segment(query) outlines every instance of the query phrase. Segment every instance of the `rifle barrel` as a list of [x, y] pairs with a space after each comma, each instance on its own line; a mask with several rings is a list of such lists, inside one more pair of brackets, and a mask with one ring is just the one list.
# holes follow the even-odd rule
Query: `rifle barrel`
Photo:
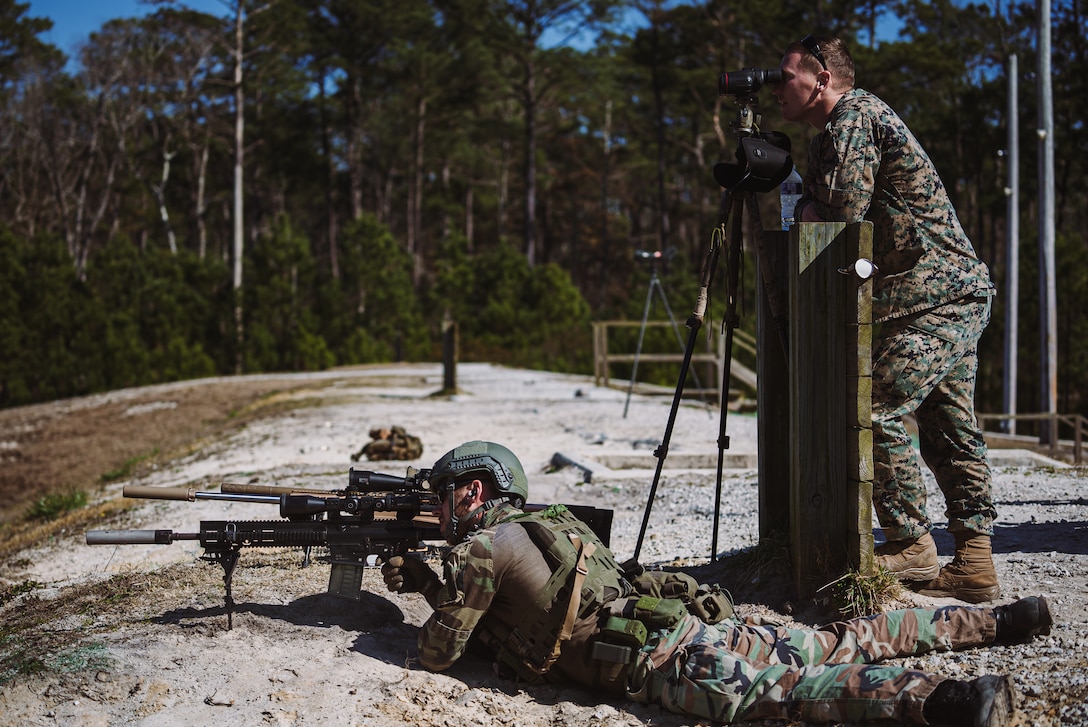
[[86, 541], [88, 545], [133, 544], [169, 544], [178, 540], [198, 540], [200, 537], [199, 533], [175, 533], [171, 530], [93, 530], [86, 533]]
[[343, 490], [327, 490], [308, 488], [300, 488], [270, 485], [231, 483], [222, 483], [221, 488], [222, 493], [253, 495], [270, 495], [278, 496], [284, 494], [306, 494], [331, 497], [343, 495]]
[[148, 499], [195, 501], [201, 499], [266, 503], [277, 504], [281, 501], [279, 495], [267, 494], [248, 494], [225, 492], [202, 491], [192, 487], [161, 487], [127, 485], [122, 489], [125, 497]]

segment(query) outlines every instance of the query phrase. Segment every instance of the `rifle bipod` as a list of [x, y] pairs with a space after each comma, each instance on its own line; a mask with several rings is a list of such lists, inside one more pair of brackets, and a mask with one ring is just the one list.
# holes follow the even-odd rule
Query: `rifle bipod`
[[229, 548], [208, 553], [200, 556], [201, 560], [220, 564], [224, 570], [225, 604], [228, 626], [227, 631], [232, 630], [232, 619], [235, 603], [232, 596], [232, 583], [233, 575], [239, 559], [241, 548], [241, 544], [232, 544]]

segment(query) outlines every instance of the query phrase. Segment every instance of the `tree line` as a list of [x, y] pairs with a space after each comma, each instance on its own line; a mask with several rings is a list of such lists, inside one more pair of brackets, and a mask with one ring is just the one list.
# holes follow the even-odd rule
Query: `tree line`
[[[650, 270], [634, 259], [636, 249], [678, 251], [660, 274], [680, 317], [694, 297], [720, 197], [710, 169], [734, 154], [736, 104], [716, 93], [720, 72], [777, 65], [786, 44], [809, 31], [847, 38], [855, 55], [859, 83], [899, 110], [930, 153], [953, 196], [965, 227], [1001, 291], [1005, 286], [1007, 62], [1015, 52], [1020, 72], [1021, 239], [1019, 411], [1038, 411], [1037, 156], [1035, 86], [1036, 11], [1034, 4], [832, 0], [823, 3], [632, 0], [231, 0], [220, 17], [165, 0], [145, 17], [113, 19], [89, 36], [72, 59], [40, 38], [52, 21], [32, 16], [27, 3], [0, 0], [0, 349], [0, 407], [182, 378], [396, 360], [438, 360], [442, 325], [458, 322], [463, 358], [582, 372], [591, 370], [590, 320], [640, 317]], [[1065, 0], [1052, 3], [1060, 411], [1088, 413], [1079, 392], [1088, 391], [1082, 309], [1088, 302], [1084, 198], [1088, 45], [1083, 5]], [[1000, 411], [1004, 297], [1000, 296], [980, 354], [979, 410]], [[800, 165], [813, 130], [784, 123], [764, 90], [762, 124], [790, 135]], [[754, 265], [746, 262], [742, 326], [754, 329]], [[777, 218], [777, 198], [760, 199], [764, 225]], [[889, 38], [879, 30], [890, 22], [901, 29]]]

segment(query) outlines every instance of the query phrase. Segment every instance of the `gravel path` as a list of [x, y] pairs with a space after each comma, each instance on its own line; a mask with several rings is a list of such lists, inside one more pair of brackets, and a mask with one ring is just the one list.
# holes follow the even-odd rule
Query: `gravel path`
[[[485, 663], [469, 661], [440, 676], [405, 667], [414, 652], [414, 629], [428, 614], [418, 597], [387, 594], [370, 571], [362, 606], [344, 606], [322, 594], [326, 569], [286, 567], [290, 560], [244, 554], [236, 579], [240, 607], [233, 632], [223, 631], [220, 575], [189, 545], [90, 548], [74, 531], [4, 562], [0, 586], [33, 579], [47, 587], [0, 607], [2, 619], [47, 598], [62, 602], [115, 574], [148, 574], [146, 591], [121, 614], [103, 603], [75, 621], [59, 620], [44, 627], [99, 643], [109, 657], [110, 668], [16, 680], [0, 687], [0, 724], [169, 724], [562, 725], [682, 725], [696, 722], [575, 689], [526, 688], [494, 683]], [[106, 488], [106, 500], [117, 495], [124, 484], [207, 487], [219, 481], [255, 480], [268, 484], [300, 483], [330, 489], [343, 486], [350, 454], [358, 450], [371, 426], [398, 423], [424, 440], [424, 455], [419, 463], [360, 463], [354, 466], [402, 474], [406, 464], [423, 466], [465, 439], [480, 438], [505, 442], [520, 455], [530, 475], [531, 500], [589, 504], [615, 509], [611, 547], [622, 562], [634, 552], [655, 464], [651, 453], [663, 435], [670, 399], [636, 396], [623, 418], [625, 391], [595, 387], [591, 379], [463, 364], [457, 381], [465, 393], [449, 399], [428, 396], [442, 381], [438, 366], [329, 372], [318, 376], [328, 387], [285, 394], [294, 406], [193, 451], [156, 471]], [[1026, 644], [898, 660], [909, 666], [963, 679], [987, 673], [1012, 673], [1023, 694], [1020, 707], [1023, 725], [1088, 725], [1088, 499], [1081, 470], [1060, 466], [1008, 467], [1009, 454], [995, 452], [995, 491], [1000, 517], [993, 546], [1005, 601], [1037, 593], [1047, 594], [1058, 622], [1051, 635]], [[830, 620], [826, 604], [792, 599], [772, 577], [729, 581], [737, 575], [709, 562], [716, 482], [712, 468], [719, 418], [702, 406], [681, 406], [640, 557], [645, 565], [681, 565], [732, 590], [741, 613], [812, 625]], [[756, 545], [758, 488], [752, 461], [757, 441], [753, 416], [730, 414], [729, 431], [739, 465], [724, 473], [717, 550], [724, 555]], [[268, 506], [245, 503], [142, 502], [120, 518], [95, 527], [191, 529], [200, 518], [269, 518]], [[136, 407], [168, 406], [169, 388], [152, 397], [132, 395]], [[952, 541], [938, 520], [935, 535], [942, 560], [952, 556]], [[905, 593], [902, 605], [952, 603]], [[580, 466], [555, 467], [556, 453]], [[169, 586], [154, 585], [158, 573], [171, 580]], [[942, 498], [931, 484], [937, 512]]]

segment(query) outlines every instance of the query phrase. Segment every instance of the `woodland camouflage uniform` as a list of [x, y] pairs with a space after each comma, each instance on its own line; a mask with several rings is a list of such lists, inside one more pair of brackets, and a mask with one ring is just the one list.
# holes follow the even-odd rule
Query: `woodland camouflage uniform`
[[[610, 552], [585, 525], [571, 517], [565, 527], [596, 548], [587, 562], [577, 621], [552, 668], [544, 675], [509, 660], [511, 645], [526, 640], [514, 634], [541, 620], [541, 606], [560, 611], [567, 601], [541, 604], [538, 595], [548, 592], [558, 573], [571, 572], [547, 558], [539, 539], [529, 535], [524, 523], [541, 517], [504, 504], [487, 511], [480, 528], [468, 540], [454, 546], [444, 560], [443, 583], [434, 600], [435, 611], [420, 631], [419, 655], [422, 666], [435, 671], [448, 668], [474, 644], [490, 654], [500, 668], [528, 680], [568, 680], [689, 715], [725, 722], [760, 718], [801, 719], [814, 722], [893, 719], [923, 723], [922, 704], [944, 678], [904, 668], [872, 664], [880, 659], [994, 643], [997, 621], [993, 611], [966, 606], [900, 611], [828, 625], [818, 630], [747, 624], [731, 618], [712, 626], [681, 610], [669, 624], [643, 632], [644, 643], [633, 651], [634, 658], [623, 665], [595, 658], [594, 644], [606, 637], [601, 625], [613, 613], [628, 613], [635, 598]], [[657, 607], [646, 619], [651, 622], [667, 610]], [[552, 647], [544, 638], [544, 653]]]
[[928, 533], [932, 526], [925, 504], [926, 488], [902, 417], [913, 412], [918, 422], [920, 450], [945, 496], [951, 533], [992, 535], [995, 510], [985, 442], [973, 411], [978, 341], [990, 317], [991, 299], [995, 292], [985, 265], [978, 259], [931, 160], [898, 115], [880, 99], [862, 89], [851, 89], [838, 101], [823, 132], [812, 139], [804, 193], [824, 220], [872, 221], [874, 225], [874, 261], [878, 268], [873, 297], [873, 321], [882, 324], [874, 340], [873, 362], [874, 506], [888, 541], [914, 540]]

